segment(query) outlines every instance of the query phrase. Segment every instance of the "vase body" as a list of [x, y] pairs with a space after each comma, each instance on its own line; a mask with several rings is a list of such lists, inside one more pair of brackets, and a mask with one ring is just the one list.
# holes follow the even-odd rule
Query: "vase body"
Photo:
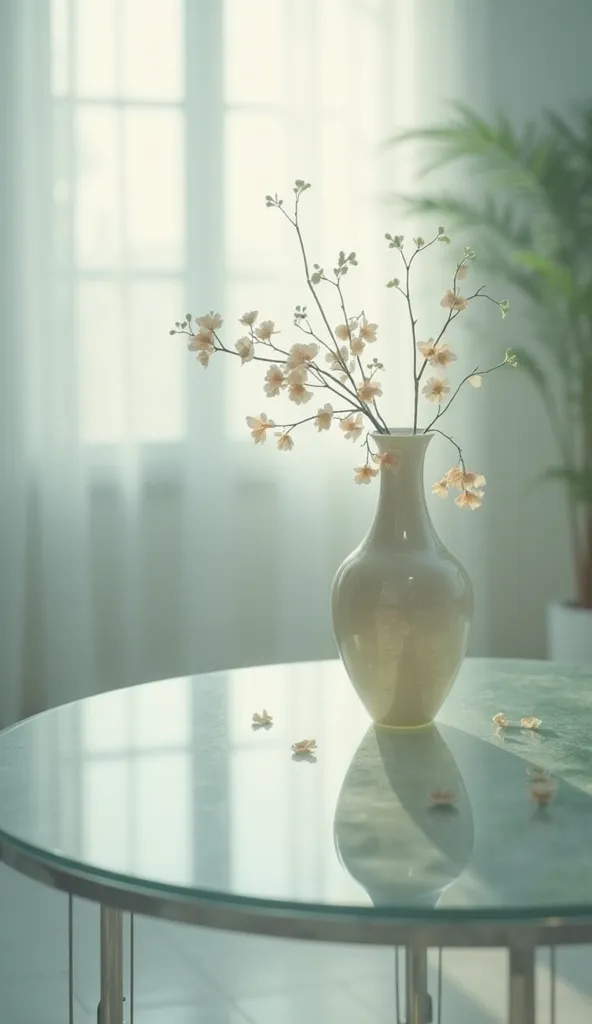
[[335, 637], [348, 676], [373, 720], [382, 725], [405, 728], [421, 727], [433, 721], [452, 685], [465, 655], [473, 607], [472, 585], [462, 564], [443, 546], [432, 524], [425, 500], [423, 474], [425, 452], [432, 435], [395, 432], [373, 435], [380, 453], [392, 452], [398, 461], [397, 469], [382, 467], [380, 475], [380, 494], [374, 522], [364, 540], [339, 568], [332, 587], [332, 612]]

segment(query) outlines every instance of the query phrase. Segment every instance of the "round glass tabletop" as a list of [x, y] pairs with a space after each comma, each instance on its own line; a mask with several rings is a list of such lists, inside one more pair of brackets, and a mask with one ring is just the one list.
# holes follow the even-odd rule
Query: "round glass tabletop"
[[[591, 749], [592, 671], [546, 663], [468, 659], [435, 727], [405, 733], [371, 726], [338, 661], [255, 668], [164, 681], [97, 696], [41, 714], [0, 734], [0, 854], [13, 863], [34, 862], [46, 870], [124, 890], [136, 888], [166, 898], [270, 911], [327, 917], [346, 913], [378, 919], [481, 920], [592, 916], [592, 754]], [[549, 807], [540, 809], [532, 799], [530, 770], [536, 766], [552, 773], [556, 789]], [[293, 757], [291, 744], [316, 739], [315, 756]], [[265, 709], [273, 716], [273, 725], [253, 727], [252, 715]], [[496, 712], [506, 713], [512, 725], [499, 731], [491, 721]], [[536, 732], [519, 726], [525, 715], [542, 720]], [[452, 794], [453, 806], [438, 805], [437, 790]]]

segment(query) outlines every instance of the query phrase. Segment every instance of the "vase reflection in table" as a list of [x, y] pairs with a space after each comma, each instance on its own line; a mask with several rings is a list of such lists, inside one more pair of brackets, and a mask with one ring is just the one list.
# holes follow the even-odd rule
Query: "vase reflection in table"
[[[334, 823], [335, 844], [342, 863], [366, 891], [375, 906], [404, 907], [435, 906], [442, 893], [456, 880], [468, 864], [473, 850], [474, 838], [472, 810], [462, 777], [450, 749], [434, 725], [415, 733], [370, 726], [349, 765], [337, 802]], [[451, 791], [455, 798], [453, 807], [432, 806], [430, 794], [437, 789]]]

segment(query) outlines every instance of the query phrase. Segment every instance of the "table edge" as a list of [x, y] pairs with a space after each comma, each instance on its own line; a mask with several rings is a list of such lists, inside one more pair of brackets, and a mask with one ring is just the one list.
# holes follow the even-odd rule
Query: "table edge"
[[0, 860], [16, 871], [49, 887], [89, 901], [147, 917], [221, 930], [271, 937], [324, 942], [397, 946], [420, 945], [430, 947], [468, 948], [472, 946], [513, 948], [525, 946], [586, 944], [592, 942], [592, 911], [570, 917], [541, 913], [534, 908], [521, 919], [510, 918], [494, 908], [489, 916], [485, 910], [481, 916], [460, 917], [455, 909], [453, 916], [445, 910], [437, 911], [438, 917], [425, 918], [377, 916], [368, 908], [347, 908], [324, 911], [305, 905], [298, 909], [284, 904], [250, 900], [232, 901], [216, 894], [182, 894], [153, 890], [141, 884], [126, 884], [114, 877], [87, 876], [62, 864], [58, 865], [0, 835]]

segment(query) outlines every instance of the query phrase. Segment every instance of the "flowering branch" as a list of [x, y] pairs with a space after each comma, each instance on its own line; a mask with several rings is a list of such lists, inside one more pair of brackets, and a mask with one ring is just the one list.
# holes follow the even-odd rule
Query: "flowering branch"
[[428, 426], [424, 429], [423, 433], [429, 432], [434, 424], [445, 414], [459, 393], [464, 384], [468, 382], [473, 382], [473, 386], [477, 388], [481, 386], [482, 382], [481, 378], [486, 375], [495, 371], [508, 364], [515, 365], [511, 363], [511, 351], [510, 358], [507, 354], [503, 361], [485, 370], [479, 370], [478, 366], [470, 373], [465, 376], [460, 382], [453, 393], [451, 397], [444, 406], [440, 406], [437, 413]]
[[[275, 207], [283, 214], [296, 231], [304, 267], [307, 285], [313, 296], [316, 304], [333, 344], [335, 353], [339, 354], [339, 347], [325, 311], [315, 289], [315, 284], [323, 280], [328, 280], [318, 266], [315, 264], [315, 273], [311, 277], [308, 258], [299, 222], [299, 203], [301, 195], [311, 186], [300, 179], [295, 184], [294, 191], [295, 195], [294, 214], [293, 219], [284, 208], [283, 201], [276, 197], [266, 196], [266, 205]], [[348, 257], [342, 252], [339, 257], [338, 270], [336, 274], [338, 281], [340, 276], [347, 273], [348, 264], [356, 265], [355, 252]], [[362, 403], [363, 410], [379, 432], [383, 432], [380, 421], [375, 418], [366, 403]], [[348, 367], [344, 363], [344, 371], [355, 389], [355, 382]], [[337, 283], [338, 290], [341, 292]]]
[[461, 447], [458, 444], [452, 437], [444, 432], [438, 428], [434, 428], [433, 432], [439, 434], [445, 438], [454, 446], [457, 451], [458, 455], [458, 461], [463, 470], [466, 471], [466, 468], [462, 451]]
[[[263, 411], [259, 417], [246, 417], [255, 444], [264, 443], [270, 430], [274, 430], [279, 450], [291, 451], [294, 446], [293, 434], [296, 428], [313, 422], [318, 432], [328, 431], [335, 422], [346, 440], [356, 441], [364, 434], [365, 464], [354, 469], [356, 483], [369, 483], [381, 470], [398, 468], [396, 453], [371, 451], [372, 428], [377, 434], [389, 434], [389, 428], [378, 403], [383, 394], [380, 378], [385, 365], [375, 357], [365, 363], [362, 357], [367, 346], [377, 342], [378, 324], [369, 322], [363, 309], [357, 316], [349, 316], [343, 285], [344, 278], [357, 263], [356, 253], [340, 251], [330, 277], [318, 263], [310, 264], [298, 214], [301, 197], [311, 186], [299, 179], [295, 183], [293, 215], [287, 212], [278, 194], [266, 196], [266, 205], [280, 211], [295, 231], [306, 281], [322, 323], [321, 333], [312, 325], [306, 306], [295, 306], [293, 325], [305, 338], [298, 342], [277, 344], [275, 321], [260, 319], [257, 309], [243, 314], [239, 319], [243, 332], [232, 348], [221, 338], [222, 316], [214, 311], [199, 317], [188, 315], [169, 333], [187, 335], [189, 350], [195, 352], [201, 365], [206, 368], [217, 351], [237, 357], [243, 366], [253, 361], [267, 364], [263, 386], [268, 399], [284, 395], [297, 406], [305, 405], [323, 388], [338, 399], [336, 410], [328, 401], [314, 413], [278, 424]], [[439, 243], [450, 243], [442, 227], [427, 243], [420, 237], [413, 239], [414, 249], [409, 255], [405, 252], [403, 236], [386, 235], [390, 248], [398, 249], [404, 268], [404, 284], [395, 278], [386, 285], [398, 291], [405, 299], [413, 348], [413, 381], [414, 405], [412, 433], [433, 431], [448, 439], [457, 451], [458, 462], [432, 490], [444, 498], [452, 486], [461, 491], [456, 501], [461, 507], [476, 508], [481, 504], [485, 477], [467, 470], [463, 453], [456, 441], [437, 426], [466, 383], [481, 388], [484, 376], [507, 364], [516, 366], [516, 359], [509, 348], [503, 361], [480, 372], [477, 366], [464, 376], [453, 392], [443, 373], [458, 357], [442, 339], [450, 325], [478, 297], [494, 303], [505, 317], [509, 303], [496, 300], [481, 287], [467, 297], [460, 295], [459, 284], [467, 275], [475, 251], [466, 247], [455, 267], [451, 288], [446, 291], [440, 305], [446, 309], [446, 317], [435, 339], [418, 342], [418, 320], [412, 299], [412, 266], [419, 255]], [[332, 285], [343, 322], [332, 328], [329, 315], [316, 290], [321, 282]], [[420, 428], [420, 385], [429, 364], [437, 373], [424, 383], [421, 393], [439, 407], [426, 428]], [[322, 352], [328, 367], [318, 360]]]

